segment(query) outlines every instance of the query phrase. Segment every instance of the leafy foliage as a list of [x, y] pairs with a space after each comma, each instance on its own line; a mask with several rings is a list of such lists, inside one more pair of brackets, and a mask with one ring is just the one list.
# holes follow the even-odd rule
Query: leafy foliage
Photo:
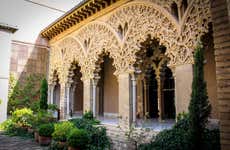
[[74, 124], [70, 122], [66, 121], [64, 122], [58, 123], [54, 125], [55, 130], [54, 131], [52, 135], [53, 139], [57, 141], [60, 141], [65, 142], [67, 140], [67, 136], [72, 129], [74, 128]]
[[48, 92], [47, 94], [48, 90], [48, 84], [46, 79], [43, 79], [41, 83], [40, 94], [40, 109], [42, 109], [47, 110], [48, 108], [47, 100]]
[[32, 126], [34, 129], [37, 129], [40, 125], [50, 123], [52, 123], [56, 121], [53, 117], [52, 114], [44, 110], [40, 110], [37, 114], [34, 115], [34, 118]]
[[85, 149], [88, 144], [88, 142], [89, 138], [87, 133], [86, 130], [74, 128], [75, 129], [72, 129], [67, 139], [69, 147], [70, 146], [76, 148]]
[[43, 124], [39, 126], [38, 132], [40, 136], [51, 137], [53, 132], [54, 132], [54, 125], [51, 123], [47, 123], [49, 124]]
[[58, 106], [55, 104], [48, 104], [48, 109], [54, 111], [58, 110]]
[[211, 109], [211, 105], [210, 105], [208, 100], [206, 84], [204, 78], [204, 74], [203, 63], [204, 59], [203, 52], [204, 51], [202, 46], [198, 45], [197, 49], [195, 50], [195, 54], [194, 61], [195, 61], [193, 74], [192, 92], [191, 99], [189, 107], [189, 112], [190, 124], [189, 128], [191, 133], [191, 141], [193, 144], [195, 149], [201, 149], [201, 140], [203, 132], [204, 132], [205, 126], [208, 120], [208, 116], [210, 115]]
[[86, 111], [83, 115], [83, 119], [93, 120], [94, 119], [92, 111]]
[[32, 110], [27, 108], [22, 108], [24, 109], [17, 109], [12, 113], [12, 117], [11, 117], [13, 122], [15, 123], [20, 127], [29, 127], [33, 126], [31, 124], [33, 117], [33, 112]]
[[88, 128], [87, 131], [89, 135], [89, 140], [88, 149], [91, 150], [101, 150], [110, 149], [110, 141], [106, 134], [106, 128], [100, 126], [96, 127], [91, 126], [91, 128]]
[[[39, 101], [39, 94], [40, 86], [40, 82], [42, 78], [42, 75], [34, 74], [30, 75], [24, 79], [22, 79], [19, 81], [15, 78], [13, 74], [10, 74], [9, 85], [9, 89], [8, 100], [9, 98], [8, 105], [8, 114], [9, 114], [18, 108], [18, 109], [26, 107], [29, 108], [35, 102]], [[38, 110], [36, 110], [31, 109], [35, 112]]]
[[89, 138], [89, 143], [88, 141], [87, 149], [92, 150], [100, 150], [109, 149], [110, 147], [110, 141], [107, 135], [106, 134], [106, 128], [99, 126], [95, 126], [99, 124], [99, 121], [94, 119], [88, 120], [90, 119], [83, 119], [77, 118], [79, 119], [75, 119], [69, 120], [79, 129], [81, 129], [86, 130]]
[[7, 119], [6, 121], [1, 124], [1, 128], [5, 131], [6, 134], [11, 135], [27, 136], [31, 136], [27, 133], [27, 128], [32, 126], [33, 117], [33, 113], [32, 110], [25, 108], [21, 109], [18, 109], [12, 113], [12, 114], [11, 118]]

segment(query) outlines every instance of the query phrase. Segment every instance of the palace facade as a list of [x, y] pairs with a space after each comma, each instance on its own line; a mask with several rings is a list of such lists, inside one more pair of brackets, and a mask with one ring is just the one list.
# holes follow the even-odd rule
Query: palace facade
[[230, 54], [229, 50], [230, 42], [229, 34], [230, 32], [229, 19], [230, 9], [230, 2], [223, 0], [214, 1], [210, 0], [86, 0], [71, 10], [41, 32], [42, 36], [48, 39], [50, 47], [49, 68], [49, 102], [57, 104], [61, 111], [61, 118], [66, 119], [76, 116], [82, 115], [83, 112], [91, 110], [94, 116], [102, 120], [108, 120], [119, 126], [124, 127], [130, 126], [131, 124], [140, 125], [142, 120], [147, 119], [153, 120], [152, 124], [167, 121], [175, 121], [177, 114], [187, 112], [190, 99], [193, 76], [193, 54], [198, 42], [202, 42], [205, 49], [205, 79], [207, 83], [207, 87], [209, 99], [212, 106], [212, 112], [210, 118], [213, 122], [220, 122], [222, 150], [229, 147], [230, 124], [229, 95], [230, 95], [229, 80], [229, 57], [227, 58], [226, 54]]

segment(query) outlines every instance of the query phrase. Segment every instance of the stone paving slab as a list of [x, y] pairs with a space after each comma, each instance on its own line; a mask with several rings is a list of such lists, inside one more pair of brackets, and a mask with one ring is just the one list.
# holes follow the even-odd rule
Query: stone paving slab
[[19, 137], [12, 137], [5, 135], [2, 133], [0, 133], [0, 150], [45, 150], [49, 149], [46, 147], [42, 147], [32, 139], [27, 139]]

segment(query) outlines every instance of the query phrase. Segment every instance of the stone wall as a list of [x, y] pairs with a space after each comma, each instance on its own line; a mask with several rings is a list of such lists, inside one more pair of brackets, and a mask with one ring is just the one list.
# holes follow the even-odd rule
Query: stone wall
[[158, 131], [154, 131], [150, 129], [144, 128], [135, 128], [123, 129], [119, 126], [113, 125], [103, 125], [107, 130], [107, 134], [109, 137], [111, 141], [111, 149], [114, 150], [135, 150], [137, 145], [144, 143], [149, 143], [153, 137], [154, 137], [159, 133]]
[[220, 112], [219, 115], [220, 119], [221, 143], [221, 149], [224, 150], [229, 150], [230, 148], [230, 83], [230, 31], [229, 12], [228, 8], [229, 4], [229, 1], [223, 0], [213, 0], [212, 3], [211, 8], [213, 24], [214, 34], [214, 41], [215, 55], [216, 65], [217, 87], [217, 97], [219, 104], [219, 108]]

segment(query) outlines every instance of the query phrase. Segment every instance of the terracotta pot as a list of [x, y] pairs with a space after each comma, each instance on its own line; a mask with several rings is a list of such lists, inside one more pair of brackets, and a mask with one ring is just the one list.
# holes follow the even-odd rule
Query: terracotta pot
[[49, 137], [41, 136], [39, 134], [39, 143], [40, 145], [44, 145], [45, 146], [50, 144], [51, 143], [51, 139], [53, 138]]
[[75, 148], [70, 146], [69, 145], [68, 150], [82, 150], [79, 148]]
[[37, 143], [39, 140], [39, 135], [37, 131], [34, 131], [34, 138]]
[[34, 129], [30, 128], [27, 129], [28, 133], [33, 134], [34, 133]]

